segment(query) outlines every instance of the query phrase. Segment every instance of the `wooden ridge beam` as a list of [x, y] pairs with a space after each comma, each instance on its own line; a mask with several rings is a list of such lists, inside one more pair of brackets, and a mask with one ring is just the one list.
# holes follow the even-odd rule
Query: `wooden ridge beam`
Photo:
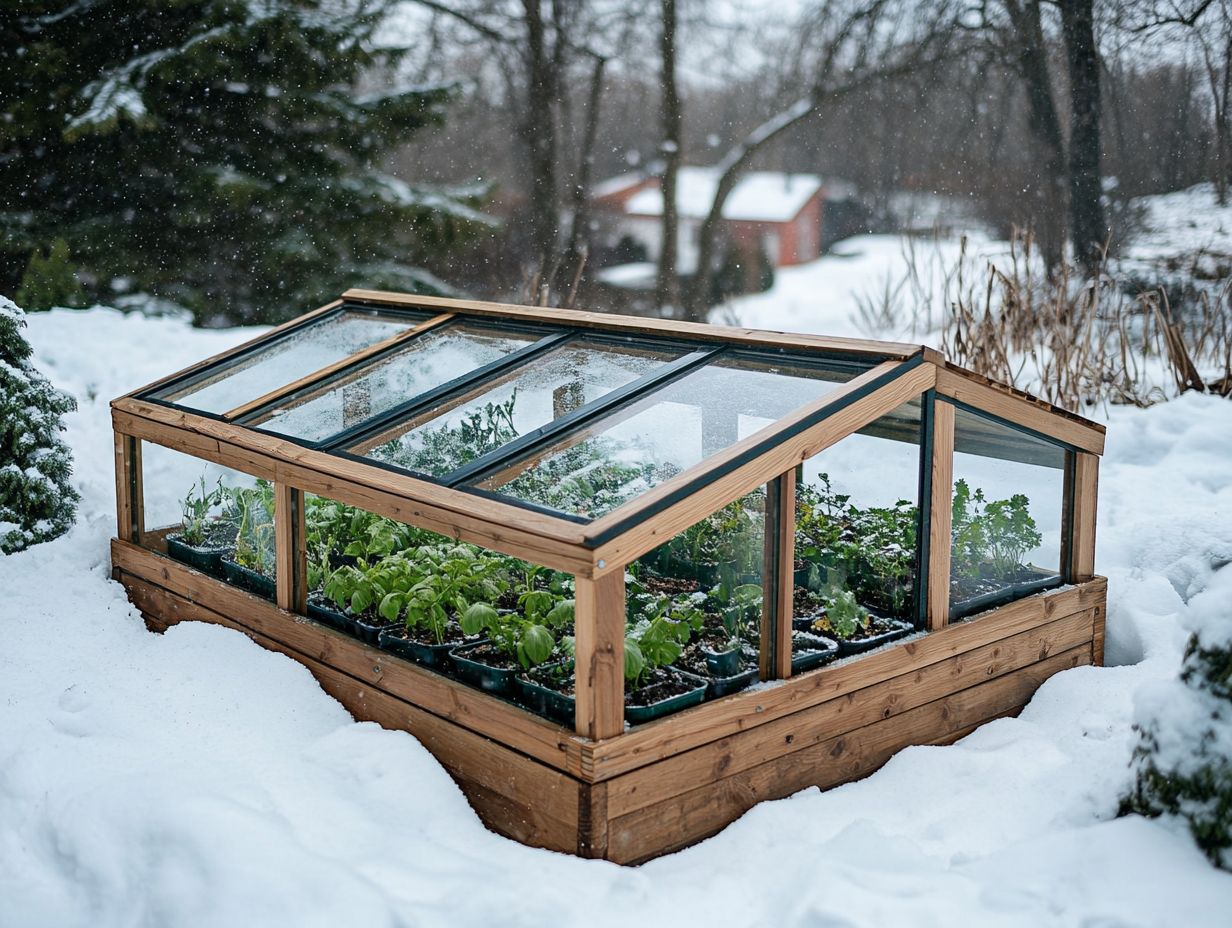
[[624, 333], [731, 343], [751, 347], [825, 351], [862, 357], [876, 357], [902, 360], [926, 352], [925, 347], [918, 345], [862, 339], [767, 331], [763, 330], [572, 310], [435, 297], [362, 289], [350, 289], [343, 294], [344, 299], [370, 304], [436, 309], [468, 315], [537, 321]]

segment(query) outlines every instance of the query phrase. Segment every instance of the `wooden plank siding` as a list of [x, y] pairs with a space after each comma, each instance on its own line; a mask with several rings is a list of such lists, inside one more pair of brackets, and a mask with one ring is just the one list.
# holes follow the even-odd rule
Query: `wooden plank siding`
[[[132, 599], [156, 627], [190, 618], [228, 626], [304, 664], [356, 717], [412, 732], [443, 762], [489, 828], [530, 844], [631, 864], [689, 844], [721, 828], [762, 799], [787, 795], [811, 784], [826, 787], [869, 773], [905, 745], [952, 741], [986, 720], [1018, 711], [1041, 681], [1057, 671], [1096, 660], [1106, 586], [1102, 578], [1069, 589], [1047, 592], [915, 639], [778, 683], [769, 689], [741, 693], [599, 741], [582, 738], [497, 699], [379, 651], [135, 545], [113, 541], [113, 562]], [[602, 580], [589, 582], [596, 597], [616, 595]]]

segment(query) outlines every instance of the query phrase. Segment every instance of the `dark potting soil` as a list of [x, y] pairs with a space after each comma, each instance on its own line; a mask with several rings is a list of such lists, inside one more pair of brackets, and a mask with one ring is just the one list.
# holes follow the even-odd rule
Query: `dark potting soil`
[[793, 615], [803, 618], [823, 614], [825, 610], [822, 604], [813, 592], [802, 586], [795, 586], [793, 594]]
[[673, 673], [665, 668], [655, 668], [644, 677], [644, 684], [634, 689], [626, 688], [625, 701], [626, 706], [645, 707], [688, 692], [698, 688], [698, 684]]
[[[725, 633], [715, 642], [708, 642], [695, 638], [684, 647], [679, 658], [673, 661], [674, 665], [699, 676], [706, 677], [711, 675], [703, 649], [705, 647], [713, 651], [724, 651], [729, 640]], [[745, 640], [742, 644], [741, 649], [744, 668], [758, 663], [758, 654], [755, 645]]]
[[700, 582], [694, 579], [679, 578], [656, 575], [643, 574], [639, 579], [642, 584], [648, 591], [670, 595], [697, 592], [702, 588]]
[[510, 657], [490, 643], [486, 643], [467, 650], [463, 656], [467, 659], [499, 670], [522, 670], [521, 666], [516, 659]]
[[[194, 544], [193, 547], [212, 549], [231, 548], [235, 543], [236, 530], [233, 524], [219, 520], [211, 520], [206, 523], [203, 531], [204, 541], [200, 544]], [[188, 544], [181, 533], [178, 538], [182, 543]]]
[[534, 683], [568, 697], [575, 696], [575, 679], [573, 665], [567, 664], [546, 664], [537, 666], [523, 673], [524, 677]]
[[459, 645], [478, 641], [481, 635], [469, 636], [464, 635], [460, 626], [455, 619], [451, 618], [443, 630], [442, 640], [438, 641], [431, 628], [425, 627], [408, 627], [404, 625], [398, 628], [389, 628], [389, 634], [426, 646], [442, 645], [446, 644]]
[[1006, 589], [1007, 583], [989, 578], [969, 577], [953, 577], [951, 581], [951, 598], [958, 602], [974, 599], [974, 598]]

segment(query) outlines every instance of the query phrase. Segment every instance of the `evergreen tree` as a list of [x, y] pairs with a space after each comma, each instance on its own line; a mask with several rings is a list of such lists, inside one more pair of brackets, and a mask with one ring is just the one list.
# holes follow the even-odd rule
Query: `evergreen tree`
[[473, 210], [475, 192], [420, 191], [375, 169], [381, 155], [419, 129], [440, 122], [451, 89], [425, 85], [367, 96], [354, 90], [360, 81], [393, 68], [407, 50], [379, 46], [376, 34], [390, 0], [26, 0], [0, 0], [8, 8], [0, 23], [0, 182], [0, 291], [15, 286], [32, 253], [65, 238], [93, 298], [136, 289], [189, 305], [203, 319], [225, 314], [235, 319], [271, 321], [303, 309], [356, 284], [439, 291], [444, 287], [413, 265], [463, 235], [484, 218]]
[[1184, 820], [1199, 847], [1215, 865], [1232, 871], [1232, 618], [1223, 614], [1190, 638], [1179, 681], [1163, 686], [1156, 699], [1145, 706], [1147, 720], [1139, 726], [1140, 742], [1134, 756], [1136, 778], [1132, 792], [1122, 801], [1121, 814], [1138, 813], [1154, 818], [1165, 814]]
[[32, 255], [16, 295], [18, 303], [29, 311], [41, 311], [59, 307], [77, 308], [85, 305], [84, 293], [71, 263], [67, 243], [62, 239], [55, 239], [47, 254], [37, 251]]
[[69, 483], [72, 455], [58, 434], [64, 429], [60, 417], [77, 407], [73, 399], [55, 389], [30, 363], [31, 349], [20, 330], [26, 325], [21, 310], [9, 300], [0, 296], [0, 554], [8, 554], [59, 536], [72, 524], [79, 496]]

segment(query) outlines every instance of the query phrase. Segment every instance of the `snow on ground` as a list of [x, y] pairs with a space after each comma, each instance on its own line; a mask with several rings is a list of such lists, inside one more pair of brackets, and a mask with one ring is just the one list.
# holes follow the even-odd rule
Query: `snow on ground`
[[1201, 266], [1213, 271], [1222, 266], [1219, 276], [1226, 275], [1232, 258], [1232, 203], [1220, 207], [1215, 201], [1214, 184], [1203, 183], [1184, 190], [1164, 195], [1141, 198], [1140, 202], [1145, 209], [1143, 220], [1145, 230], [1134, 239], [1125, 256], [1132, 261], [1148, 263], [1156, 267], [1168, 267], [1169, 263], [1197, 254], [1202, 256]]
[[[78, 526], [67, 536], [0, 563], [0, 857], [0, 926], [225, 925], [660, 925], [884, 926], [888, 925], [1075, 926], [1225, 926], [1232, 901], [1232, 876], [1210, 868], [1178, 826], [1113, 816], [1128, 782], [1135, 702], [1177, 672], [1190, 610], [1232, 612], [1232, 583], [1209, 583], [1214, 567], [1232, 555], [1232, 402], [1194, 395], [1147, 410], [1113, 409], [1101, 479], [1099, 569], [1109, 576], [1108, 659], [1120, 667], [1075, 669], [1049, 680], [1019, 718], [995, 721], [952, 747], [909, 748], [865, 781], [761, 805], [709, 842], [634, 870], [528, 849], [485, 831], [440, 766], [411, 736], [353, 722], [301, 667], [224, 628], [189, 623], [154, 636], [109, 577], [108, 541], [114, 530], [109, 399], [247, 337], [247, 331], [192, 331], [181, 322], [97, 310], [34, 315], [29, 330], [40, 369], [81, 402], [68, 421], [83, 501]], [[784, 301], [811, 299], [785, 272], [779, 277]], [[813, 305], [840, 318], [814, 289]]]

